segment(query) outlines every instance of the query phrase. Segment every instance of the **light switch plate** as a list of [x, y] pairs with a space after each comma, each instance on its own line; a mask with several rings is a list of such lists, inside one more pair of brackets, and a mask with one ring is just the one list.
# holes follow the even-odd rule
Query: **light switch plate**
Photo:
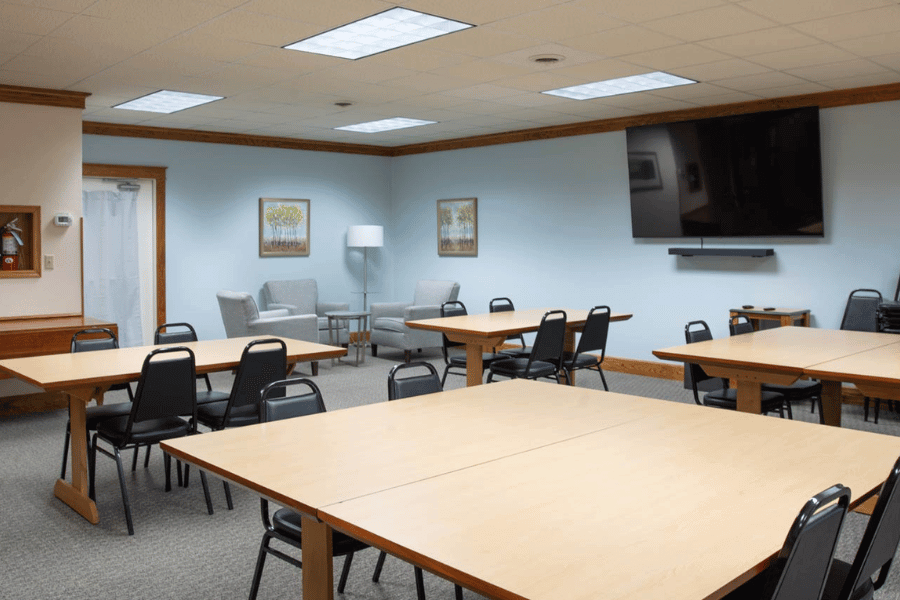
[[44, 270], [54, 270], [54, 255], [44, 255]]

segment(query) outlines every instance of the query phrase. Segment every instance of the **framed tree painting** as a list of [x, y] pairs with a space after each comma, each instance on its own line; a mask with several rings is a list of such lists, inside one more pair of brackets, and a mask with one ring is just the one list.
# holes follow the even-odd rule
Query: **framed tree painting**
[[259, 198], [259, 253], [260, 257], [283, 256], [310, 256], [310, 200], [279, 199], [273, 198]]
[[477, 219], [477, 198], [469, 198], [465, 199], [459, 199], [437, 200], [437, 209], [438, 256], [477, 256], [478, 246]]

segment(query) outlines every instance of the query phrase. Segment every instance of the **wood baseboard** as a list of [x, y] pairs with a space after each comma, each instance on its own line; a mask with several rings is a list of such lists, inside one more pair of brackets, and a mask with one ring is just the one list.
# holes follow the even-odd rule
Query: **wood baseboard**
[[68, 398], [67, 394], [61, 392], [47, 393], [42, 392], [30, 394], [4, 397], [0, 398], [0, 418], [8, 417], [37, 412], [43, 412], [65, 408], [68, 406]]

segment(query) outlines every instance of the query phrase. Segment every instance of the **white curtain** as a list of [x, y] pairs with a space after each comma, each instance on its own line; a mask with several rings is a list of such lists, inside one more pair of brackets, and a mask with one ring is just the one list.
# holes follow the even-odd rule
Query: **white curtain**
[[137, 193], [129, 191], [83, 191], [84, 238], [84, 315], [117, 322], [120, 347], [138, 346], [142, 345], [137, 213]]

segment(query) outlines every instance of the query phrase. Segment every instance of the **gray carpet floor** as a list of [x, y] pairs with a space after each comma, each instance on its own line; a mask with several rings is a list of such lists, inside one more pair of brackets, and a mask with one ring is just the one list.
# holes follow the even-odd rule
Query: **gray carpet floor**
[[[52, 495], [52, 485], [59, 473], [66, 414], [64, 410], [0, 419], [0, 563], [0, 598], [28, 600], [117, 597], [135, 599], [246, 599], [262, 531], [258, 500], [251, 492], [232, 486], [235, 510], [227, 510], [221, 483], [210, 478], [215, 514], [207, 514], [199, 481], [193, 476], [190, 488], [164, 492], [164, 469], [159, 449], [152, 451], [149, 468], [126, 473], [137, 535], [127, 535], [114, 461], [98, 455], [97, 502], [101, 518], [98, 526], [90, 525]], [[328, 411], [387, 401], [386, 380], [389, 369], [403, 357], [385, 347], [378, 358], [368, 357], [361, 367], [324, 361], [315, 380], [323, 392]], [[416, 598], [412, 567], [396, 558], [388, 558], [379, 584], [370, 581], [378, 551], [370, 549], [356, 554], [344, 597], [348, 600], [410, 600]], [[606, 377], [613, 391], [679, 402], [693, 402], [690, 394], [677, 382], [609, 372]], [[295, 568], [270, 556], [264, 572], [259, 599], [300, 598], [300, 572]], [[879, 425], [863, 421], [861, 407], [844, 406], [844, 426], [900, 436], [900, 415], [883, 411]], [[837, 556], [851, 561], [868, 518], [854, 513], [848, 519]], [[425, 581], [429, 600], [453, 599], [453, 585], [427, 573]], [[887, 585], [875, 596], [879, 600], [900, 598], [900, 578], [895, 567]], [[579, 374], [578, 385], [599, 389], [599, 379], [594, 373]], [[228, 392], [231, 382], [230, 373], [213, 376], [214, 388]], [[450, 375], [446, 388], [463, 387], [466, 378]], [[795, 411], [795, 418], [815, 422], [807, 407]], [[442, 366], [438, 351], [429, 351], [420, 356]], [[115, 392], [106, 401], [123, 401], [125, 392]], [[309, 375], [309, 364], [302, 364], [299, 375]], [[464, 597], [474, 600], [482, 597], [467, 590]], [[343, 562], [335, 559], [335, 581]]]

